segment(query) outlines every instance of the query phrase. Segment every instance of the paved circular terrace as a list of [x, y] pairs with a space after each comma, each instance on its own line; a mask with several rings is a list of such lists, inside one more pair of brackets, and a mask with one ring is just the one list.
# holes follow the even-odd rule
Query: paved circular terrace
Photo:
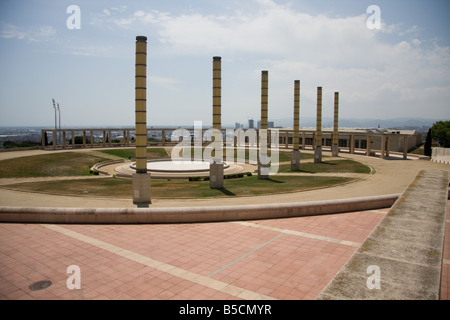
[[[389, 208], [336, 214], [280, 219], [240, 221], [212, 223], [123, 225], [69, 225], [38, 223], [32, 224], [0, 223], [0, 299], [179, 299], [186, 300], [245, 299], [315, 299], [356, 251], [387, 213]], [[359, 196], [371, 196], [401, 193], [423, 167], [449, 170], [448, 166], [413, 160], [385, 160], [346, 154], [341, 155], [370, 165], [376, 172], [366, 179], [342, 186], [320, 190], [272, 196], [226, 199], [186, 200], [154, 200], [152, 207], [165, 207], [220, 206], [233, 204], [266, 204], [280, 202], [286, 203], [343, 199]], [[133, 207], [129, 199], [107, 199], [80, 197], [65, 197], [26, 193], [2, 189], [1, 186], [16, 182], [21, 179], [0, 179], [0, 206], [31, 207], [93, 207], [128, 208]], [[441, 299], [448, 299], [450, 246], [450, 202], [447, 208], [446, 235], [441, 290]], [[67, 286], [69, 266], [78, 266], [81, 272], [80, 289], [70, 290]], [[0, 153], [0, 159], [43, 153], [43, 150], [24, 153]], [[42, 290], [32, 291], [29, 286], [39, 281], [51, 281], [52, 285]]]

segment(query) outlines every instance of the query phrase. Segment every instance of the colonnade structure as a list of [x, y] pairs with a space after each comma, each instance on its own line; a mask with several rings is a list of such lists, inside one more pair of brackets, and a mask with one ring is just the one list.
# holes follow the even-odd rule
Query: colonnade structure
[[[373, 128], [339, 128], [337, 135], [338, 147], [339, 152], [372, 156], [378, 156], [385, 159], [392, 153], [403, 155], [403, 159], [407, 159], [408, 152], [422, 144], [422, 135], [414, 130], [396, 130]], [[42, 129], [42, 149], [49, 150], [62, 150], [67, 149], [135, 147], [135, 128], [66, 128], [62, 129]], [[160, 128], [148, 127], [147, 146], [176, 146], [180, 140], [170, 140], [171, 133], [179, 128], [162, 127]], [[316, 138], [315, 128], [299, 128], [299, 150], [314, 150]], [[294, 147], [294, 130], [291, 126], [284, 128], [269, 128], [268, 131], [277, 130], [279, 138], [279, 148], [290, 149]], [[322, 128], [322, 151], [331, 150], [334, 132], [334, 128]], [[236, 132], [231, 128], [222, 128], [221, 131], [224, 137], [225, 145], [230, 146], [243, 147], [235, 136], [233, 144], [225, 141], [233, 141], [233, 137], [229, 138], [228, 129], [233, 136]], [[190, 131], [194, 137], [194, 127], [186, 127], [185, 129]], [[58, 133], [63, 137], [62, 142], [56, 139]], [[258, 145], [246, 142], [247, 148]], [[211, 142], [203, 142], [204, 146]], [[207, 127], [201, 130], [206, 131]]]

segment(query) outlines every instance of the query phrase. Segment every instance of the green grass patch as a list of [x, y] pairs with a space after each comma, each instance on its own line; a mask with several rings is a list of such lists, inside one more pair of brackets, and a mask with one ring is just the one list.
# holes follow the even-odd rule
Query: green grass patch
[[[107, 154], [117, 156], [126, 159], [130, 159], [135, 158], [135, 148], [128, 148], [124, 149], [115, 149], [103, 150], [100, 152]], [[147, 148], [147, 157], [150, 158], [161, 158], [170, 156], [168, 154], [164, 148]]]
[[[326, 161], [319, 163], [310, 162], [306, 163], [301, 163], [300, 168], [300, 172], [309, 173], [353, 173], [370, 174], [371, 168], [365, 165], [355, 161], [351, 160], [332, 160], [330, 161]], [[279, 172], [299, 172], [297, 171], [291, 171], [290, 164], [286, 165], [280, 165]]]
[[[329, 187], [351, 181], [353, 179], [334, 177], [310, 177], [288, 176], [274, 176], [267, 180], [259, 180], [256, 176], [246, 177], [238, 179], [225, 180], [223, 189], [211, 189], [208, 181], [164, 180], [152, 180], [152, 198], [170, 199], [191, 198], [228, 197], [263, 195], [301, 191], [318, 188]], [[14, 189], [26, 191], [64, 195], [92, 196], [103, 197], [128, 198], [132, 198], [132, 181], [128, 179], [108, 178], [103, 178], [99, 179], [86, 179], [23, 183], [8, 186]]]
[[[239, 149], [235, 148], [234, 151], [234, 160], [238, 162], [244, 162], [248, 163], [249, 158], [252, 153], [256, 154], [257, 159], [259, 156], [259, 151], [256, 149], [250, 150], [249, 148], [245, 148], [244, 159], [238, 157], [242, 152], [243, 149]], [[279, 157], [278, 162], [291, 162], [291, 156], [292, 150], [286, 150], [280, 149], [278, 157]], [[304, 153], [300, 152], [301, 160], [306, 160], [313, 159], [314, 155], [310, 153]], [[192, 160], [195, 156], [196, 147], [190, 147], [190, 154], [188, 155]], [[227, 148], [223, 148], [223, 157], [226, 161], [227, 153]], [[202, 146], [201, 155], [203, 158], [205, 148]], [[180, 150], [179, 157], [183, 157], [183, 154]], [[270, 158], [271, 153], [269, 149], [268, 154]], [[322, 157], [327, 157], [326, 155]], [[214, 155], [214, 151], [212, 154]]]
[[88, 152], [79, 153], [75, 152], [65, 152], [61, 153], [53, 153], [42, 155], [15, 158], [0, 161], [0, 178], [15, 178], [38, 177], [74, 176], [88, 175], [90, 167], [99, 162], [108, 160], [108, 159], [89, 154]]

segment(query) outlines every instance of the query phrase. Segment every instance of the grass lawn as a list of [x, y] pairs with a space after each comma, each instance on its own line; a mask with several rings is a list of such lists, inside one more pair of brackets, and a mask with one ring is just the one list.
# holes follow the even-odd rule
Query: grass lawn
[[[355, 161], [351, 160], [333, 160], [329, 161], [326, 161], [319, 163], [310, 162], [301, 164], [300, 167], [300, 172], [309, 173], [353, 173], [370, 174], [371, 168], [365, 165]], [[290, 164], [286, 165], [280, 165], [279, 172], [296, 172], [290, 170]]]
[[[327, 187], [348, 182], [352, 180], [348, 178], [332, 177], [310, 177], [288, 176], [274, 176], [267, 180], [260, 180], [255, 176], [242, 178], [225, 180], [224, 189], [211, 189], [209, 185], [209, 181], [198, 181], [192, 182], [184, 180], [152, 180], [152, 198], [170, 198], [174, 199], [185, 198], [232, 197], [235, 196], [250, 196], [291, 192]], [[131, 198], [132, 194], [132, 182], [130, 179], [108, 178], [102, 178], [100, 179], [72, 180], [68, 180], [45, 182], [38, 182], [22, 183], [8, 186], [14, 189], [18, 190], [65, 195], [92, 196], [102, 197]]]
[[[122, 158], [127, 159], [135, 158], [135, 148], [128, 148], [124, 149], [117, 149], [103, 150], [100, 152], [107, 154], [117, 156]], [[147, 156], [150, 158], [160, 158], [167, 157], [169, 156], [165, 149], [163, 148], [147, 148]]]
[[88, 152], [79, 153], [75, 152], [64, 152], [62, 153], [51, 153], [43, 155], [16, 158], [0, 161], [0, 178], [13, 178], [36, 177], [70, 176], [88, 175], [90, 167], [99, 162], [108, 160], [106, 157], [104, 158], [89, 154]]

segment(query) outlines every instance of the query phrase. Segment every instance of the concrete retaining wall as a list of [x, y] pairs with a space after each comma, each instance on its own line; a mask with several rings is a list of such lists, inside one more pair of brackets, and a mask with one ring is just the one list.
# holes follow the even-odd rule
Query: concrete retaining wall
[[432, 156], [431, 161], [434, 162], [448, 164], [450, 164], [450, 148], [442, 148], [436, 147], [432, 149]]
[[390, 195], [348, 199], [280, 204], [228, 206], [200, 207], [150, 208], [116, 208], [112, 209], [104, 208], [35, 208], [13, 207], [0, 207], [0, 222], [41, 223], [76, 223], [99, 224], [128, 224], [209, 222], [268, 219], [350, 212], [354, 211], [371, 210], [391, 207], [399, 196], [398, 194]]

